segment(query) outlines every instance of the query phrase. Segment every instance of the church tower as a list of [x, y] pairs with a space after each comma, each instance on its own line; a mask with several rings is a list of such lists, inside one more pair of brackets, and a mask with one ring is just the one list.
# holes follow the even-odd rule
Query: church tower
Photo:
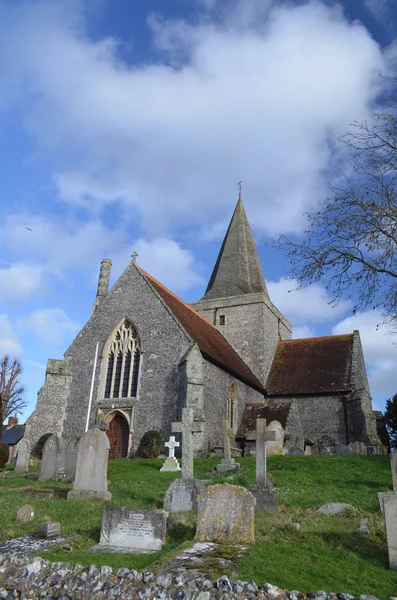
[[291, 338], [291, 325], [277, 309], [271, 301], [267, 289], [254, 239], [247, 217], [240, 192], [237, 204], [224, 239], [206, 291], [202, 299], [192, 304], [193, 308], [209, 319], [219, 330], [257, 376], [265, 384], [278, 341]]

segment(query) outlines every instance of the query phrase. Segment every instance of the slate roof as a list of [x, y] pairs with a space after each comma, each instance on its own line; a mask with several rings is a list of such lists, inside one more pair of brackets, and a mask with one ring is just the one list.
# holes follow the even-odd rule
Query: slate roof
[[202, 299], [208, 299], [221, 298], [261, 292], [268, 294], [252, 231], [250, 227], [240, 194], [236, 207], [226, 234], [213, 271], [205, 294]]
[[163, 285], [142, 269], [138, 267], [140, 272], [143, 274], [171, 311], [188, 334], [198, 345], [203, 356], [208, 360], [259, 391], [265, 394], [265, 389], [259, 380], [223, 336], [209, 320], [197, 312]]
[[346, 392], [351, 390], [350, 377], [350, 371], [353, 347], [353, 334], [279, 341], [271, 367], [266, 386], [269, 394], [280, 395], [314, 394], [338, 392]]
[[256, 430], [256, 418], [262, 418], [266, 419], [267, 425], [275, 420], [279, 421], [284, 429], [287, 421], [291, 405], [291, 401], [270, 401], [265, 404], [259, 403], [246, 404], [240, 426], [236, 434], [236, 438], [244, 438], [247, 432]]
[[2, 435], [0, 441], [1, 443], [5, 443], [9, 445], [14, 445], [18, 443], [23, 437], [25, 428], [25, 425], [15, 425], [10, 427], [3, 426], [2, 431]]

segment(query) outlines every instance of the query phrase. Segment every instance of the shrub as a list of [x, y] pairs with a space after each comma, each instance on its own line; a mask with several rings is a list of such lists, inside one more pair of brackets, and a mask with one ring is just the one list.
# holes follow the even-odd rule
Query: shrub
[[144, 458], [156, 458], [160, 453], [164, 445], [164, 441], [160, 432], [155, 430], [150, 430], [143, 435], [140, 442], [137, 453], [139, 457]]
[[8, 444], [2, 443], [0, 443], [0, 469], [3, 469], [6, 465], [8, 461], [9, 457], [9, 448]]

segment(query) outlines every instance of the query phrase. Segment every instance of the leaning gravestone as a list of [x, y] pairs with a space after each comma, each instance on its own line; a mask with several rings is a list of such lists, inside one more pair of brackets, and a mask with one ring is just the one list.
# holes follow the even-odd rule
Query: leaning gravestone
[[392, 474], [393, 489], [396, 493], [397, 489], [397, 451], [395, 451], [390, 453], [390, 463]]
[[83, 434], [78, 443], [77, 448], [77, 455], [76, 472], [72, 490], [68, 493], [67, 500], [83, 500], [96, 499], [111, 500], [111, 494], [108, 490], [107, 471], [108, 459], [108, 455], [110, 447], [108, 436], [103, 432], [98, 429], [92, 429]]
[[254, 543], [254, 514], [255, 500], [252, 494], [243, 487], [226, 484], [210, 486], [202, 490], [197, 499], [198, 510], [197, 517], [197, 527], [195, 541], [219, 542], [226, 541], [249, 544]]
[[166, 537], [167, 513], [162, 510], [144, 511], [127, 509], [123, 507], [111, 506], [105, 506], [103, 516], [100, 540], [100, 544], [91, 549], [97, 551], [132, 553], [142, 553], [155, 552], [161, 550]]
[[384, 496], [383, 500], [386, 528], [389, 559], [389, 567], [393, 570], [397, 570], [397, 493], [392, 493]]
[[59, 457], [60, 449], [59, 440], [57, 436], [53, 434], [46, 441], [44, 445], [42, 453], [42, 457], [40, 465], [40, 472], [39, 479], [40, 481], [57, 480], [58, 475]]
[[324, 454], [328, 455], [331, 454], [335, 454], [335, 439], [330, 436], [326, 435], [322, 435], [317, 441], [317, 445], [318, 451], [320, 454]]
[[30, 456], [30, 448], [31, 450], [30, 444], [28, 440], [22, 439], [18, 446], [18, 452], [15, 467], [15, 472], [24, 472], [28, 471], [29, 460]]
[[78, 438], [74, 437], [67, 442], [65, 454], [64, 479], [67, 481], [73, 482], [75, 477], [77, 460], [77, 454]]
[[204, 488], [204, 484], [200, 480], [188, 479], [175, 479], [171, 484], [167, 490], [164, 499], [164, 509], [170, 513], [185, 512], [193, 510], [197, 511], [197, 494]]

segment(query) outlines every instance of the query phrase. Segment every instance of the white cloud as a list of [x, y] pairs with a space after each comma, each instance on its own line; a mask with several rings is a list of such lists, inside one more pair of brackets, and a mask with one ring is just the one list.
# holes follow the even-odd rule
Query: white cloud
[[396, 378], [397, 368], [397, 338], [389, 332], [387, 326], [377, 327], [383, 320], [380, 310], [372, 310], [358, 313], [345, 319], [332, 328], [332, 334], [339, 334], [351, 332], [357, 328], [359, 330], [368, 372], [371, 390], [374, 395], [379, 395], [385, 399], [397, 392], [397, 382]]
[[235, 7], [211, 25], [206, 21], [191, 25], [183, 22], [151, 21], [155, 44], [168, 49], [177, 68], [169, 65], [169, 55], [140, 67], [128, 65], [119, 58], [117, 43], [113, 39], [91, 40], [85, 35], [83, 14], [75, 12], [76, 3], [40, 1], [3, 7], [0, 12], [4, 38], [0, 53], [3, 102], [21, 111], [27, 128], [37, 141], [41, 151], [50, 153], [55, 165], [54, 178], [63, 201], [96, 209], [104, 204], [119, 201], [140, 211], [145, 234], [160, 237], [177, 228], [204, 226], [223, 219], [224, 209], [230, 210], [237, 180], [243, 179], [250, 218], [260, 232], [272, 233], [303, 230], [303, 212], [315, 205], [325, 192], [325, 172], [329, 167], [332, 143], [352, 119], [365, 115], [381, 84], [377, 74], [387, 68], [379, 48], [366, 30], [358, 23], [348, 24], [340, 10], [313, 1], [299, 6], [276, 4], [267, 16], [258, 0], [245, 0], [234, 3]]
[[7, 315], [5, 314], [0, 314], [0, 356], [7, 354], [13, 357], [22, 353], [22, 348], [19, 342], [15, 331], [11, 324]]
[[37, 338], [45, 342], [54, 347], [60, 346], [66, 336], [74, 336], [81, 327], [69, 318], [63, 309], [59, 308], [49, 309], [37, 310], [28, 316], [18, 320], [18, 328], [22, 330], [31, 330], [36, 334]]
[[324, 287], [319, 284], [314, 284], [298, 289], [297, 281], [282, 278], [277, 282], [268, 282], [267, 285], [270, 297], [272, 301], [285, 316], [289, 320], [298, 325], [304, 325], [308, 322], [315, 323], [325, 322], [337, 319], [344, 315], [351, 306], [351, 302], [342, 300], [335, 306], [330, 305], [330, 299]]
[[41, 266], [27, 264], [26, 262], [20, 262], [14, 263], [9, 266], [4, 268], [0, 268], [0, 303], [15, 301], [25, 301], [31, 299], [31, 297], [43, 292], [45, 285], [44, 275]]
[[315, 336], [315, 332], [314, 328], [311, 327], [306, 325], [302, 325], [302, 326], [293, 327], [292, 334], [292, 338], [295, 339], [299, 339], [303, 338], [314, 337]]
[[144, 239], [137, 240], [135, 246], [138, 253], [138, 257], [137, 261], [140, 266], [172, 290], [182, 292], [196, 285], [204, 283], [204, 279], [197, 271], [197, 267], [193, 255], [171, 239], [160, 238], [149, 242]]

